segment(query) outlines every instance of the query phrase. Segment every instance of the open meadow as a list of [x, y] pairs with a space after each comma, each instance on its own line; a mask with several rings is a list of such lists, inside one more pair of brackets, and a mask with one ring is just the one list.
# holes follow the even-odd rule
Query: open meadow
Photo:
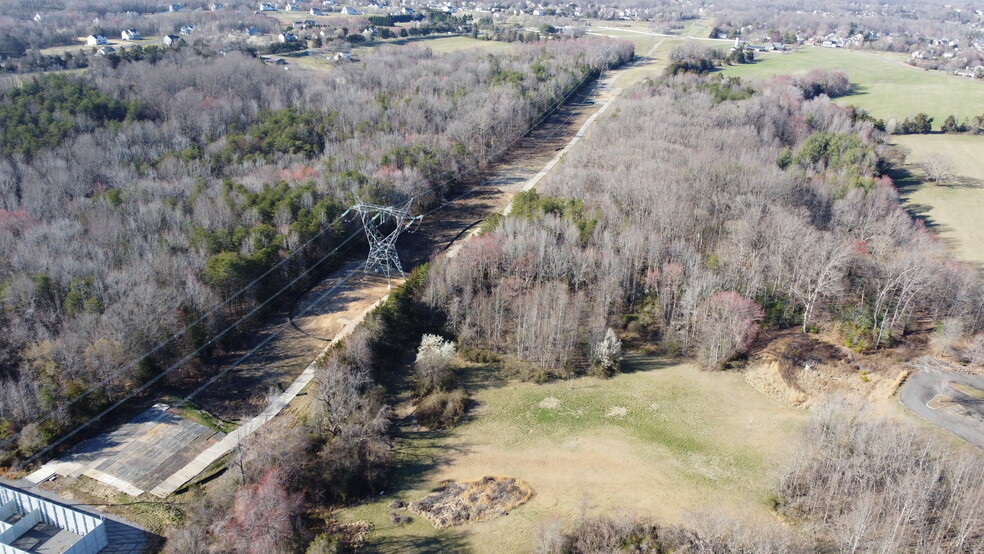
[[843, 70], [855, 88], [854, 94], [835, 99], [836, 104], [861, 106], [876, 118], [901, 119], [923, 112], [934, 118], [934, 128], [938, 128], [948, 115], [954, 115], [960, 120], [984, 114], [984, 83], [935, 71], [927, 71], [904, 64], [902, 55], [879, 52], [865, 52], [817, 47], [804, 47], [795, 51], [771, 53], [757, 53], [757, 61], [752, 64], [729, 66], [722, 70], [725, 75], [733, 75], [748, 79], [765, 79], [782, 74], [802, 74], [814, 69]]
[[[979, 222], [984, 209], [984, 136], [938, 134], [934, 135], [912, 135], [891, 137], [894, 143], [906, 149], [909, 153], [907, 164], [909, 175], [897, 182], [902, 197], [910, 210], [927, 221], [960, 259], [984, 267], [984, 229]], [[932, 159], [943, 161], [951, 167], [952, 176], [939, 186], [927, 180], [921, 165]]]
[[[666, 523], [683, 523], [693, 511], [724, 509], [748, 519], [771, 517], [767, 504], [768, 487], [775, 475], [774, 460], [781, 460], [807, 413], [783, 406], [752, 389], [739, 373], [701, 372], [694, 365], [631, 355], [623, 366], [627, 372], [607, 381], [588, 377], [540, 385], [499, 380], [488, 367], [472, 367], [462, 370], [474, 403], [464, 423], [447, 432], [425, 431], [405, 423], [396, 446], [401, 463], [395, 482], [375, 500], [341, 512], [342, 520], [372, 522], [371, 548], [386, 552], [469, 548], [476, 552], [528, 552], [538, 526], [545, 518], [556, 517], [565, 523], [582, 513], [629, 513], [655, 517]], [[420, 516], [404, 527], [390, 522], [390, 504], [395, 498], [407, 502], [421, 498], [446, 480], [471, 481], [488, 475], [519, 478], [531, 486], [535, 494], [530, 502], [495, 520], [438, 530]]]

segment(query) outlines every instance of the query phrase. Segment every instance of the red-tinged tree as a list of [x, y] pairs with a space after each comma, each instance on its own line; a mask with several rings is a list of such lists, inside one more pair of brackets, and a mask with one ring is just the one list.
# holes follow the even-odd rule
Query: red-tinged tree
[[713, 369], [720, 368], [723, 364], [737, 355], [746, 352], [756, 337], [758, 325], [764, 317], [764, 312], [755, 302], [734, 291], [720, 291], [706, 298], [699, 306], [694, 323], [698, 357], [706, 368]]
[[240, 552], [254, 554], [263, 554], [289, 551], [297, 530], [296, 520], [303, 502], [303, 493], [289, 493], [283, 485], [283, 477], [278, 467], [268, 471], [256, 485], [245, 487], [236, 492], [233, 506], [225, 518], [216, 525], [214, 550], [221, 552]]

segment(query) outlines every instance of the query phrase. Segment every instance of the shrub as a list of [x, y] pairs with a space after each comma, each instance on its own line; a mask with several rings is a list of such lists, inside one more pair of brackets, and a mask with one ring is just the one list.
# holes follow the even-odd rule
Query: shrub
[[458, 389], [448, 392], [435, 392], [425, 397], [418, 403], [414, 414], [418, 422], [422, 425], [429, 428], [447, 428], [453, 426], [464, 416], [467, 406], [468, 397], [464, 390]]

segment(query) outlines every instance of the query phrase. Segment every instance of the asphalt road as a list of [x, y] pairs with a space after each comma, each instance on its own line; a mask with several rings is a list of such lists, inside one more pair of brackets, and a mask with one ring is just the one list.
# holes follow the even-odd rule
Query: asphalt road
[[977, 400], [964, 397], [959, 406], [934, 409], [927, 404], [939, 394], [940, 383], [948, 381], [960, 383], [984, 390], [984, 377], [970, 375], [948, 370], [948, 364], [929, 357], [922, 357], [915, 362], [918, 371], [910, 377], [900, 392], [899, 398], [902, 404], [910, 410], [928, 421], [983, 449], [984, 449], [984, 400]]

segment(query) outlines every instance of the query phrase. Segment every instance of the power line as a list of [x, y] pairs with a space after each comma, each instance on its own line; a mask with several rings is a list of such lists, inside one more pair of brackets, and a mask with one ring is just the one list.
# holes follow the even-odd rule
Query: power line
[[[25, 425], [44, 423], [101, 388], [177, 339], [240, 296], [291, 260], [317, 239], [332, 229], [335, 224], [343, 221], [341, 214], [329, 223], [320, 231], [286, 257], [249, 283], [204, 313], [197, 319], [146, 352], [135, 358], [110, 375], [77, 396], [56, 408], [43, 417]], [[149, 387], [187, 362], [247, 320], [304, 277], [312, 270], [357, 236], [357, 232], [349, 236], [334, 249], [283, 288], [192, 352], [178, 361], [137, 389], [17, 466], [22, 467], [48, 452]], [[481, 168], [484, 163], [489, 163], [501, 155], [547, 119], [554, 111], [576, 93], [591, 76], [592, 71], [588, 70], [567, 93], [556, 101], [529, 124], [525, 130], [503, 145], [483, 162], [476, 162], [472, 165], [459, 170], [453, 175], [410, 197], [411, 201], [444, 187], [459, 178]], [[0, 447], [10, 444], [22, 434], [23, 429], [0, 442]], [[596, 58], [600, 62], [609, 57], [615, 48], [614, 43]], [[191, 394], [196, 395], [218, 378], [214, 378]], [[598, 80], [608, 68], [602, 67], [599, 71]], [[453, 200], [467, 196], [471, 192], [466, 192]], [[220, 376], [225, 374], [233, 368], [227, 368]], [[615, 60], [609, 60], [606, 65], [610, 65]], [[433, 213], [439, 206], [427, 213]], [[241, 363], [244, 357], [235, 363]]]

